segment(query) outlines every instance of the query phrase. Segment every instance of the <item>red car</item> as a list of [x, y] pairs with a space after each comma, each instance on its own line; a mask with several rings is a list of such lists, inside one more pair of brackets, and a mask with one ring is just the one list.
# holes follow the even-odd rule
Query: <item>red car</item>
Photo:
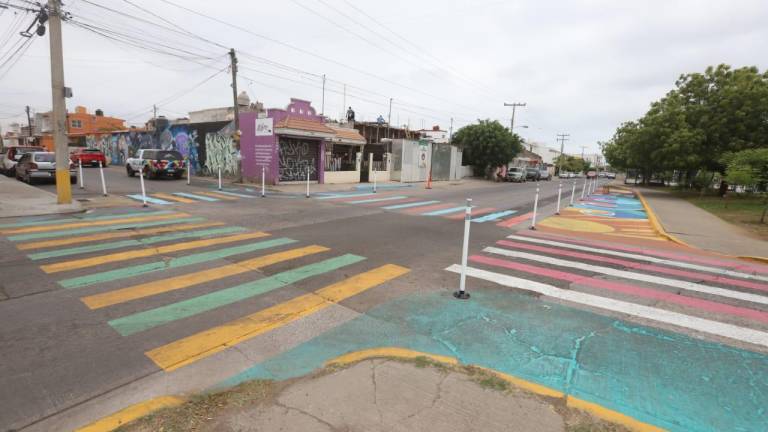
[[101, 162], [102, 166], [107, 167], [107, 161], [105, 156], [99, 149], [91, 148], [80, 148], [70, 153], [70, 160], [77, 166], [79, 160], [82, 160], [82, 164], [85, 166], [89, 165], [94, 166], [98, 166], [98, 163]]

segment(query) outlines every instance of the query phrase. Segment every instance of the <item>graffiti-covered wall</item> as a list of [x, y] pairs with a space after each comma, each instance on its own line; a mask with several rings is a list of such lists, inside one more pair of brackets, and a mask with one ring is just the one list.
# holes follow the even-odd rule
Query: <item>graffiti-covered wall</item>
[[220, 168], [223, 175], [229, 175], [233, 176], [237, 174], [238, 166], [236, 145], [230, 134], [223, 134], [218, 133], [207, 133], [205, 139], [205, 145], [206, 159], [205, 163], [206, 173], [210, 175], [216, 175]]

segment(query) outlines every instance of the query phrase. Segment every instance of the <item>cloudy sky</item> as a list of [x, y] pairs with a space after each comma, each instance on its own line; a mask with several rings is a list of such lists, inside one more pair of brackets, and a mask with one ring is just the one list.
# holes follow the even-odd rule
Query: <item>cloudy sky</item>
[[[80, 104], [140, 124], [150, 117], [152, 104], [159, 104], [159, 113], [175, 119], [192, 110], [231, 104], [227, 48], [236, 48], [240, 62], [239, 88], [269, 107], [284, 107], [291, 96], [310, 100], [321, 110], [322, 75], [326, 74], [325, 114], [336, 119], [344, 110], [344, 89], [346, 84], [346, 105], [354, 108], [359, 119], [370, 121], [388, 113], [389, 98], [393, 98], [392, 121], [416, 129], [437, 125], [458, 128], [481, 118], [499, 119], [507, 126], [512, 111], [503, 102], [525, 102], [528, 106], [517, 109], [516, 130], [525, 138], [555, 146], [556, 133], [570, 133], [566, 152], [596, 151], [598, 141], [609, 139], [618, 123], [639, 117], [652, 101], [669, 90], [680, 73], [702, 71], [706, 66], [725, 63], [735, 66], [754, 65], [765, 71], [768, 54], [768, 9], [762, 0], [699, 1], [603, 1], [387, 0], [285, 0], [276, 2], [219, 0], [66, 0], [64, 9], [73, 15], [64, 26], [65, 79], [75, 96], [67, 101], [69, 110]], [[25, 104], [37, 111], [50, 110], [50, 80], [47, 36], [36, 39], [0, 69], [0, 126], [22, 118]], [[28, 27], [33, 15], [0, 9], [0, 65], [22, 42], [17, 29]], [[6, 0], [21, 6], [32, 2], [25, 0]]]

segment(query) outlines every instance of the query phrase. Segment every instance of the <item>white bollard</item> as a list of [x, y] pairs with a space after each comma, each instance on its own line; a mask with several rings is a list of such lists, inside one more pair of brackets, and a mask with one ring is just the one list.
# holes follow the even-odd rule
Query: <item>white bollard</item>
[[78, 159], [79, 165], [79, 188], [84, 190], [83, 166], [82, 168], [82, 159]]
[[581, 192], [581, 199], [583, 200], [585, 198], [585, 194], [587, 186], [587, 179], [585, 176], [584, 185]]
[[103, 196], [108, 196], [107, 192], [104, 175], [103, 168], [101, 161], [99, 161], [99, 168], [102, 187]]
[[574, 179], [572, 187], [572, 194], [570, 200], [570, 206], [573, 206], [574, 202], [575, 192], [576, 185], [576, 181]]
[[555, 214], [558, 215], [560, 214], [561, 195], [562, 191], [562, 180], [559, 184], [558, 189], [558, 194], [556, 210]]
[[142, 195], [143, 207], [147, 207], [148, 205], [147, 204], [145, 187], [143, 173], [143, 165], [140, 170], [140, 181], [141, 191]]
[[262, 198], [265, 197], [265, 166], [262, 166], [262, 181], [261, 196]]
[[466, 274], [468, 254], [468, 247], [470, 230], [471, 218], [472, 199], [467, 198], [466, 202], [465, 217], [464, 234], [463, 239], [461, 267], [460, 284], [459, 291], [454, 292], [454, 296], [458, 299], [469, 299], [470, 295], [466, 291]]
[[190, 185], [191, 183], [191, 165], [189, 162], [189, 160], [187, 160], [187, 185]]
[[537, 184], [536, 191], [533, 210], [533, 216], [531, 220], [531, 224], [530, 228], [531, 230], [535, 230], [536, 219], [537, 215], [537, 210], [539, 195], [540, 189], [538, 183]]
[[310, 171], [309, 167], [307, 167], [306, 186], [306, 198], [310, 198], [309, 182], [310, 180]]
[[376, 173], [376, 170], [373, 170], [373, 193], [376, 193], [377, 191]]
[[218, 171], [218, 190], [221, 191], [222, 189], [222, 180], [221, 173], [221, 169], [219, 166]]

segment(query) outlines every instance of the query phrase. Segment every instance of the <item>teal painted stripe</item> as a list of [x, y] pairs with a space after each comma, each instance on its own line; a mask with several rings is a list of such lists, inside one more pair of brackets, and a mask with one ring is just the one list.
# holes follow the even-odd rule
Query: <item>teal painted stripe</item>
[[146, 202], [154, 204], [163, 205], [168, 205], [172, 204], [171, 202], [156, 198], [148, 196], [143, 196], [139, 194], [133, 194], [131, 195], [125, 195], [129, 198], [142, 202], [146, 199]]
[[152, 244], [186, 238], [195, 238], [213, 235], [229, 234], [233, 233], [246, 231], [246, 228], [240, 227], [225, 227], [212, 229], [181, 232], [158, 236], [149, 237], [141, 239], [135, 239], [111, 242], [102, 244], [69, 248], [30, 254], [27, 256], [33, 260], [37, 260], [78, 254], [87, 253], [133, 246], [139, 246]]
[[36, 221], [27, 221], [0, 225], [0, 228], [10, 228], [34, 226], [38, 226], [53, 225], [62, 223], [81, 222], [87, 220], [87, 221], [108, 220], [139, 216], [147, 216], [169, 214], [174, 212], [172, 211], [149, 211], [145, 212], [135, 212], [118, 214], [102, 215], [98, 214], [94, 215], [86, 215], [82, 217], [76, 218], [51, 219]]
[[177, 192], [172, 194], [175, 195], [184, 197], [201, 201], [214, 202], [218, 201], [220, 200], [215, 198], [204, 196], [198, 195], [182, 192]]
[[437, 210], [429, 212], [423, 213], [420, 215], [427, 216], [434, 216], [446, 214], [453, 213], [461, 211], [466, 210], [466, 206], [460, 206], [462, 207], [457, 207], [445, 209]]
[[127, 336], [174, 321], [266, 293], [271, 291], [311, 277], [322, 274], [362, 261], [365, 257], [349, 254], [343, 255], [280, 273], [261, 279], [196, 297], [161, 307], [130, 315], [109, 321], [110, 325], [123, 336]]
[[316, 199], [321, 200], [331, 199], [344, 198], [361, 197], [374, 195], [376, 195], [372, 192], [368, 193], [359, 193], [339, 194], [327, 195], [316, 197]]
[[11, 241], [19, 241], [35, 239], [61, 237], [79, 234], [102, 232], [117, 230], [150, 227], [163, 225], [205, 221], [207, 219], [200, 217], [184, 217], [186, 218], [169, 219], [157, 221], [121, 224], [105, 226], [89, 227], [84, 228], [53, 231], [35, 233], [21, 234], [7, 237]]
[[396, 200], [400, 199], [409, 198], [406, 196], [393, 196], [391, 197], [379, 198], [360, 200], [348, 202], [351, 204], [360, 204], [377, 202], [386, 201]]
[[441, 201], [422, 201], [420, 202], [410, 203], [388, 206], [382, 207], [383, 209], [390, 210], [400, 209], [414, 207], [422, 206], [432, 204], [438, 203]]
[[206, 252], [175, 258], [168, 261], [160, 261], [139, 265], [62, 280], [58, 282], [60, 286], [70, 289], [83, 287], [105, 282], [109, 282], [172, 268], [176, 268], [203, 263], [236, 255], [298, 242], [288, 238], [278, 238], [260, 242]]
[[472, 219], [472, 222], [482, 223], [485, 222], [499, 219], [503, 217], [511, 215], [517, 213], [513, 209], [504, 211], [493, 213], [480, 217], [476, 219]]
[[248, 198], [256, 198], [256, 197], [252, 195], [230, 192], [223, 190], [214, 190], [216, 189], [212, 190], [212, 191], [220, 194], [237, 197]]

